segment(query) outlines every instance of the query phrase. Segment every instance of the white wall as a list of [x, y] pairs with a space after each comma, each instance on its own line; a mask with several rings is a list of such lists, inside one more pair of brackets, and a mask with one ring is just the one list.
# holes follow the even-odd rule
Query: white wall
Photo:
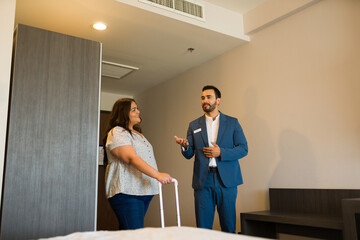
[[121, 95], [112, 93], [105, 92], [101, 92], [100, 103], [100, 109], [104, 111], [111, 111], [114, 104], [118, 99], [123, 98], [132, 98], [132, 96], [125, 95]]
[[[8, 110], [9, 90], [10, 80], [11, 62], [12, 52], [13, 36], [14, 24], [15, 10], [16, 0], [0, 0], [0, 30], [1, 34], [0, 43], [0, 105], [0, 186], [2, 190], [3, 170], [4, 165], [5, 147], [6, 133]], [[1, 191], [0, 193], [0, 205], [1, 203]]]
[[[142, 111], [142, 125], [145, 135], [153, 145], [160, 170], [169, 172], [180, 181], [180, 200], [183, 225], [194, 226], [195, 221], [191, 181], [193, 160], [188, 161], [183, 158], [178, 147], [173, 140], [174, 135], [185, 136], [189, 122], [202, 114], [200, 98], [202, 85], [213, 84], [219, 87], [223, 95], [221, 109], [224, 113], [238, 118], [243, 127], [249, 146], [249, 155], [239, 161], [243, 171], [244, 185], [240, 186], [237, 202], [237, 227], [240, 228], [240, 212], [268, 209], [268, 187], [331, 188], [360, 188], [360, 43], [360, 0], [325, 0], [316, 4], [252, 35], [252, 41], [209, 62], [188, 71], [176, 78], [135, 96]], [[146, 221], [147, 225], [158, 226], [158, 203], [156, 198], [150, 206]], [[165, 212], [169, 224], [175, 224], [175, 211], [172, 204]], [[219, 229], [217, 220], [214, 228]]]

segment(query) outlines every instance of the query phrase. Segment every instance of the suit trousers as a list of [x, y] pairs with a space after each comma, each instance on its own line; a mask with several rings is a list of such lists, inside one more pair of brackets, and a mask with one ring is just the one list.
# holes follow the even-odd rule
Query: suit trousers
[[226, 188], [222, 183], [220, 178], [218, 172], [208, 172], [206, 180], [203, 188], [199, 190], [194, 190], [195, 206], [195, 210], [197, 227], [201, 228], [212, 229], [213, 225], [215, 210], [216, 205], [220, 222], [221, 230], [224, 232], [236, 233], [236, 208], [237, 186], [233, 187]]

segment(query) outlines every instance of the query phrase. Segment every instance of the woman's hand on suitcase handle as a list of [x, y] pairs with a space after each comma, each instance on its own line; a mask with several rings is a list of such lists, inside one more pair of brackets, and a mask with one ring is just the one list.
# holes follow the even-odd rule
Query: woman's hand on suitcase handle
[[168, 184], [172, 182], [172, 178], [168, 173], [164, 173], [160, 172], [159, 173], [156, 178], [160, 183], [164, 184]]

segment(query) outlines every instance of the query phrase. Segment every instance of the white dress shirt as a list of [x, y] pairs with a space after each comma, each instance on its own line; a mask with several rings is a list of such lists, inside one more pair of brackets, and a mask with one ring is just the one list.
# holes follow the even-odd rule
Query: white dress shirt
[[[214, 121], [212, 117], [209, 117], [205, 115], [206, 119], [206, 124], [208, 140], [209, 147], [213, 147], [214, 146], [210, 143], [212, 142], [216, 143], [218, 133], [219, 125], [219, 120], [220, 112], [216, 117]], [[209, 167], [215, 167], [217, 166], [216, 161], [217, 160], [213, 157], [209, 158]]]

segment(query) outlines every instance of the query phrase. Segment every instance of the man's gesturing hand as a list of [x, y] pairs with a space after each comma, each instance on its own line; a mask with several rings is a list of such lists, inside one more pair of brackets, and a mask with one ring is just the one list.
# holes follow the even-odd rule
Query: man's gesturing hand
[[179, 138], [176, 136], [174, 136], [175, 139], [178, 144], [185, 148], [185, 150], [187, 150], [189, 145], [188, 141], [186, 140], [188, 139]]

